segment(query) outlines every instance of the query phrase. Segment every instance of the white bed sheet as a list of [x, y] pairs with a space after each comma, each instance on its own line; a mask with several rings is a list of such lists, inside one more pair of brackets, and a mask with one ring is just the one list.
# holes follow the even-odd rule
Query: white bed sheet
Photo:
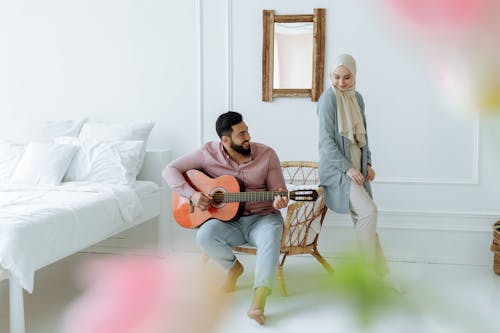
[[42, 267], [94, 244], [132, 226], [158, 216], [160, 211], [160, 189], [155, 183], [141, 181], [133, 188], [125, 186], [86, 182], [69, 182], [53, 187], [36, 187], [13, 185], [0, 185], [0, 279], [5, 278], [8, 272], [18, 279], [21, 286], [31, 293], [33, 289], [35, 271]]

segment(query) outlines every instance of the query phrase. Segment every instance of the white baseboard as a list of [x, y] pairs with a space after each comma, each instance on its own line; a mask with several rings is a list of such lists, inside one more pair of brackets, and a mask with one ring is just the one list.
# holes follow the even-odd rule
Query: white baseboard
[[[387, 259], [391, 261], [483, 265], [491, 265], [493, 256], [490, 250], [492, 239], [492, 224], [499, 219], [500, 214], [492, 213], [468, 213], [446, 212], [379, 210], [378, 229], [379, 236]], [[354, 228], [349, 216], [336, 214], [328, 212], [319, 240], [319, 248], [321, 253], [326, 256], [336, 257], [348, 255], [356, 242]]]
[[[493, 255], [490, 250], [492, 239], [492, 224], [500, 218], [500, 214], [492, 213], [472, 213], [413, 211], [379, 210], [378, 232], [382, 246], [388, 261], [478, 265], [492, 265]], [[349, 215], [341, 215], [328, 212], [319, 239], [319, 251], [326, 257], [349, 257], [356, 246], [356, 239], [353, 224]], [[188, 252], [199, 251], [196, 244], [196, 230], [180, 228], [172, 219], [168, 221], [173, 224], [169, 229], [172, 236], [169, 240], [173, 251], [180, 252]]]

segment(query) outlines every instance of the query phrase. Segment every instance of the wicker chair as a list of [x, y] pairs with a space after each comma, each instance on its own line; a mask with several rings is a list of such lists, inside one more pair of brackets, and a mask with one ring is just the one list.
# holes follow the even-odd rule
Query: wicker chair
[[[291, 201], [286, 210], [286, 216], [285, 218], [280, 251], [281, 257], [277, 273], [277, 280], [280, 290], [282, 296], [287, 296], [283, 273], [283, 267], [287, 256], [301, 254], [311, 254], [317, 259], [328, 272], [333, 273], [333, 269], [326, 260], [322, 257], [317, 248], [317, 243], [319, 235], [319, 229], [322, 226], [327, 210], [323, 197], [323, 189], [319, 187], [318, 192], [319, 195], [317, 201], [303, 201], [297, 202]], [[317, 163], [308, 161], [283, 161], [281, 165], [286, 182], [292, 185], [317, 186], [318, 182]], [[248, 245], [232, 247], [234, 251], [252, 254], [256, 254], [256, 249]]]

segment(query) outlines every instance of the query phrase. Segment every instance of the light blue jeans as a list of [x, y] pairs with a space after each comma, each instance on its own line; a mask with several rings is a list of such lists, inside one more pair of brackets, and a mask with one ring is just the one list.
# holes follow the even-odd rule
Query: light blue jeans
[[211, 219], [201, 225], [197, 232], [197, 242], [202, 251], [225, 268], [229, 269], [235, 264], [237, 259], [231, 249], [232, 246], [238, 246], [247, 243], [257, 248], [254, 284], [254, 288], [262, 287], [266, 287], [271, 290], [278, 266], [283, 225], [283, 219], [280, 213], [275, 214], [242, 216], [237, 220], [229, 222], [225, 222], [215, 219]]

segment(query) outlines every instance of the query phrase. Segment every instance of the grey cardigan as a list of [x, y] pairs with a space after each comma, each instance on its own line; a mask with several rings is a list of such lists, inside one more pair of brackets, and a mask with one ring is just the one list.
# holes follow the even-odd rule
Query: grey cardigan
[[[349, 140], [341, 135], [338, 130], [337, 119], [337, 109], [335, 93], [331, 87], [322, 93], [317, 105], [317, 112], [319, 123], [319, 171], [320, 185], [325, 189], [325, 201], [327, 206], [334, 211], [338, 213], [350, 213], [349, 198], [351, 180], [346, 173], [351, 166], [350, 157], [350, 144]], [[372, 165], [367, 136], [366, 140], [367, 144], [361, 148], [361, 172], [366, 179], [367, 173], [367, 164]], [[366, 120], [364, 110], [364, 102], [361, 94], [356, 91], [356, 97], [359, 103], [364, 123], [366, 130]], [[364, 186], [370, 196], [372, 195], [370, 183], [365, 181]]]

